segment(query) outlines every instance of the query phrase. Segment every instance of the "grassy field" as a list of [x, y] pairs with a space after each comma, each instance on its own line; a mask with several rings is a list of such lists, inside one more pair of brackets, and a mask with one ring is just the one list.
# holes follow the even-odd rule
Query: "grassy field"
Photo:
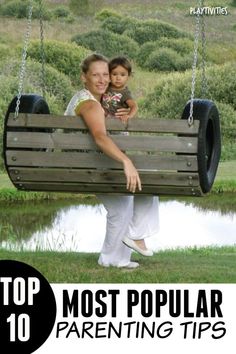
[[236, 269], [235, 265], [236, 247], [223, 247], [221, 248], [207, 248], [199, 249], [195, 248], [183, 250], [174, 250], [158, 252], [152, 257], [147, 258], [134, 254], [133, 260], [140, 262], [140, 267], [134, 270], [124, 269], [119, 269], [114, 267], [104, 268], [97, 265], [98, 254], [72, 253], [38, 252], [23, 252], [17, 253], [0, 250], [0, 259], [16, 260], [27, 263], [37, 269], [52, 283], [155, 283], [236, 283]]

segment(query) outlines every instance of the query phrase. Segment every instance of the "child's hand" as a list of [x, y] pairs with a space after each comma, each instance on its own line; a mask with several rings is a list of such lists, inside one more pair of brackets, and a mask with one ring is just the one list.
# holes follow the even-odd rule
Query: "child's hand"
[[119, 108], [115, 114], [115, 116], [121, 120], [121, 121], [126, 122], [127, 122], [127, 121], [129, 118], [130, 108], [120, 108], [120, 110]]

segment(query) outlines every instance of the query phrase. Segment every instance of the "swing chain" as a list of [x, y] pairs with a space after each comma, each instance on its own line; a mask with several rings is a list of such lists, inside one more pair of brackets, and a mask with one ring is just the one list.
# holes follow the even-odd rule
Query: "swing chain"
[[206, 74], [206, 42], [205, 23], [205, 18], [203, 14], [201, 17], [202, 41], [202, 80], [201, 91], [202, 97], [206, 97], [208, 89], [208, 86]]
[[202, 55], [202, 72], [201, 91], [202, 97], [205, 97], [208, 89], [207, 89], [206, 66], [206, 44], [205, 23], [204, 14], [200, 15], [200, 10], [204, 5], [204, 0], [199, 0], [199, 8], [196, 15], [195, 33], [194, 40], [194, 55], [192, 69], [192, 80], [191, 91], [190, 108], [190, 112], [188, 120], [189, 127], [193, 124], [194, 119], [193, 118], [193, 104], [195, 91], [196, 81], [196, 74], [198, 54], [198, 48], [200, 28], [201, 26], [201, 33]]
[[45, 81], [45, 59], [44, 40], [44, 36], [43, 17], [43, 7], [42, 0], [40, 0], [39, 3], [39, 12], [40, 30], [40, 45], [41, 63], [41, 80], [42, 96], [45, 97], [46, 86]]
[[26, 68], [26, 62], [28, 46], [30, 37], [32, 20], [33, 4], [33, 0], [31, 0], [29, 5], [28, 16], [27, 28], [24, 39], [24, 46], [22, 52], [22, 58], [20, 70], [19, 75], [19, 79], [18, 92], [16, 104], [15, 113], [14, 118], [17, 119], [19, 112], [19, 110], [20, 102], [23, 90], [24, 80]]

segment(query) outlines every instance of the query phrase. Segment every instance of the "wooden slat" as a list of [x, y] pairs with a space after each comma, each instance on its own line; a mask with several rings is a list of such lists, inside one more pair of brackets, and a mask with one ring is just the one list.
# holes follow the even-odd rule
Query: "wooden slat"
[[[26, 168], [16, 168], [18, 169], [11, 168], [9, 171], [12, 181], [16, 182], [21, 181], [22, 183], [26, 182], [60, 182], [63, 184], [72, 183], [86, 183], [97, 184], [102, 183], [113, 184], [126, 185], [126, 179], [123, 171], [82, 170], [74, 169]], [[139, 174], [143, 185], [161, 185], [188, 186], [199, 186], [199, 178], [197, 173], [166, 173], [157, 171], [153, 172], [140, 171]]]
[[[99, 194], [103, 193], [120, 194], [131, 194], [124, 186], [123, 189], [119, 186], [103, 184], [96, 185], [76, 184], [65, 184], [65, 185], [54, 183], [30, 183], [19, 184], [19, 189], [34, 191], [62, 192], [81, 193], [86, 193], [90, 194], [93, 193]], [[141, 192], [137, 192], [134, 194], [151, 195], [186, 195], [202, 196], [202, 193], [200, 187], [189, 187], [157, 186], [144, 186]]]
[[[88, 134], [71, 134], [68, 138], [68, 134], [58, 133], [53, 133], [17, 132], [7, 132], [7, 146], [11, 148], [34, 148], [65, 149], [79, 149], [98, 150], [98, 148], [94, 142], [93, 138]], [[143, 139], [138, 136], [126, 136], [114, 135], [112, 138], [117, 145], [123, 150], [148, 151], [160, 151], [173, 152], [192, 153], [196, 153], [198, 140], [197, 137], [158, 136], [145, 136]]]
[[[23, 151], [17, 150], [9, 150], [6, 152], [7, 162], [8, 166], [51, 167], [78, 168], [107, 168], [118, 169], [122, 168], [121, 164], [101, 153], [60, 152]], [[140, 169], [176, 170], [187, 171], [198, 171], [197, 156], [185, 155], [169, 155], [165, 156], [157, 155], [131, 155], [127, 154], [132, 160], [137, 168]]]
[[[75, 116], [48, 115], [36, 114], [27, 114], [21, 113], [17, 119], [14, 119], [14, 114], [10, 114], [7, 125], [10, 127], [21, 127], [42, 128], [75, 129], [88, 130], [82, 118]], [[189, 126], [186, 120], [176, 119], [159, 119], [161, 118], [145, 119], [136, 118], [129, 121], [126, 130], [132, 132], [150, 132], [171, 133], [195, 135], [198, 133], [199, 125], [199, 121], [194, 121], [194, 125]], [[124, 131], [124, 124], [117, 119], [107, 119], [106, 122], [107, 129], [120, 131]]]

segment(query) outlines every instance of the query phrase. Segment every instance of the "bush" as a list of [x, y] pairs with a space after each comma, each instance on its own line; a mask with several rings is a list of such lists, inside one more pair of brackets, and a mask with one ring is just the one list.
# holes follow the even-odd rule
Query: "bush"
[[[137, 58], [137, 64], [141, 67], [145, 69], [152, 70], [164, 70], [160, 68], [164, 65], [158, 62], [159, 58], [157, 53], [164, 52], [168, 57], [168, 62], [172, 57], [176, 62], [171, 64], [171, 69], [167, 70], [176, 70], [183, 71], [187, 69], [191, 68], [193, 60], [193, 52], [192, 54], [193, 45], [192, 41], [186, 38], [172, 39], [165, 38], [161, 38], [160, 40], [143, 44], [140, 48], [139, 54]], [[199, 52], [198, 61], [201, 62], [201, 56]], [[173, 51], [179, 55], [173, 55]], [[163, 57], [163, 54], [160, 56]]]
[[[169, 119], [180, 118], [187, 101], [190, 99], [191, 93], [191, 72], [186, 72], [184, 73], [173, 73], [160, 80], [154, 90], [143, 100], [139, 104], [140, 115], [148, 117], [156, 116]], [[236, 113], [236, 97], [235, 99], [236, 84], [234, 75], [236, 68], [236, 63], [228, 63], [223, 65], [207, 68], [206, 74], [207, 73], [209, 92], [210, 98], [216, 103], [220, 113], [222, 128], [222, 140], [225, 146], [224, 151], [228, 151], [227, 158], [229, 157], [230, 145], [235, 145], [235, 131]], [[201, 78], [199, 70], [197, 72], [197, 79], [195, 91], [195, 97], [201, 97]], [[224, 152], [223, 157], [225, 160], [226, 156], [226, 152]], [[236, 154], [234, 154], [234, 158], [236, 158]]]
[[164, 38], [161, 38], [156, 42], [157, 46], [157, 48], [162, 47], [170, 48], [174, 50], [180, 54], [181, 55], [183, 55], [193, 53], [194, 44], [193, 41], [188, 38], [179, 38], [175, 39], [171, 38], [167, 38], [163, 37]]
[[137, 64], [142, 68], [146, 68], [146, 62], [152, 52], [153, 52], [158, 48], [157, 44], [158, 42], [156, 41], [154, 42], [148, 42], [144, 44], [140, 47], [139, 53], [137, 57]]
[[153, 71], [172, 71], [177, 70], [177, 63], [180, 58], [179, 54], [175, 51], [169, 48], [161, 48], [151, 53], [146, 62], [146, 66], [148, 70]]
[[123, 55], [129, 57], [133, 59], [137, 56], [138, 50], [138, 45], [131, 39], [123, 35], [119, 35], [105, 30], [100, 30], [94, 31], [88, 33], [76, 35], [71, 39], [78, 44], [87, 48], [94, 52], [98, 52], [108, 57], [112, 57], [118, 55]]
[[67, 7], [63, 6], [60, 6], [51, 11], [54, 18], [59, 19], [63, 19], [67, 21], [68, 22], [73, 22], [74, 20], [74, 18], [71, 12]]
[[[46, 74], [46, 99], [49, 105], [51, 113], [59, 114], [63, 114], [68, 103], [74, 92], [74, 90], [68, 77], [46, 64], [45, 70]], [[18, 73], [21, 61], [12, 59], [5, 62], [3, 60], [0, 64], [0, 90], [1, 94], [0, 101], [0, 170], [3, 166], [2, 155], [2, 137], [5, 113], [11, 101], [18, 93]], [[29, 93], [33, 93], [41, 95], [40, 78], [41, 64], [28, 60], [27, 65], [27, 72], [24, 84], [24, 92]]]
[[[29, 3], [24, 1], [17, 0], [13, 0], [11, 1], [10, 1], [5, 4], [1, 5], [0, 10], [0, 15], [3, 16], [9, 17], [24, 18], [28, 17]], [[32, 18], [39, 18], [39, 5], [37, 0], [34, 0], [34, 4], [33, 9]], [[42, 16], [44, 20], [49, 20], [52, 16], [51, 12], [46, 10], [44, 7], [43, 10]]]
[[94, 1], [90, 0], [70, 0], [69, 2], [69, 6], [72, 11], [77, 15], [82, 16], [88, 15], [95, 14], [96, 11], [100, 9], [103, 4], [103, 0], [98, 0]]
[[[173, 73], [168, 75], [158, 82], [153, 92], [148, 95], [142, 102], [142, 108], [146, 115], [150, 113], [150, 116], [156, 115], [161, 116], [164, 118], [177, 118], [181, 116], [184, 107], [191, 95], [192, 71], [188, 71], [184, 73]], [[236, 109], [236, 99], [235, 95], [236, 87], [236, 83], [234, 75], [236, 68], [236, 63], [229, 63], [222, 65], [209, 67], [206, 71], [209, 93], [211, 98], [215, 101], [231, 105], [233, 109]], [[197, 77], [195, 91], [195, 97], [201, 97], [201, 74], [200, 70], [197, 70]]]
[[[45, 67], [45, 76], [46, 100], [49, 97], [54, 97], [53, 102], [57, 102], [59, 110], [64, 113], [66, 106], [74, 92], [70, 79], [65, 75], [59, 72], [51, 66], [47, 65]], [[20, 61], [21, 60], [13, 59], [6, 62], [0, 63], [0, 69], [2, 77], [2, 81], [1, 83], [2, 87], [6, 86], [5, 91], [10, 92], [9, 94], [6, 94], [7, 97], [16, 95], [18, 90], [18, 83], [19, 69], [21, 64]], [[28, 59], [27, 63], [26, 72], [24, 83], [24, 92], [33, 92], [37, 94], [41, 94], [41, 64]], [[10, 89], [8, 84], [8, 78], [12, 78]]]
[[136, 26], [133, 26], [132, 29], [126, 31], [125, 34], [126, 34], [141, 45], [149, 41], [155, 41], [163, 37], [172, 38], [179, 38], [190, 37], [187, 33], [180, 30], [174, 26], [160, 21], [154, 20], [147, 20], [143, 21], [138, 21]]
[[[66, 43], [53, 40], [48, 40], [44, 42], [45, 55], [46, 57], [46, 62], [59, 71], [63, 73], [69, 77], [74, 85], [80, 86], [80, 64], [85, 57], [89, 54], [88, 50], [73, 43]], [[41, 60], [40, 41], [31, 41], [28, 51], [28, 55], [33, 59], [40, 62]]]
[[221, 124], [222, 145], [221, 160], [224, 160], [235, 159], [236, 157], [235, 132], [236, 126], [236, 112], [231, 105], [220, 102], [215, 101], [216, 104], [219, 111]]
[[98, 20], [103, 22], [105, 20], [109, 18], [114, 18], [112, 19], [116, 18], [121, 19], [123, 18], [123, 16], [116, 13], [116, 12], [109, 9], [104, 9], [102, 10], [96, 14], [95, 18]]
[[103, 21], [101, 25], [101, 26], [104, 30], [108, 30], [115, 33], [119, 34], [123, 34], [126, 31], [131, 30], [139, 23], [138, 20], [136, 20], [130, 17], [109, 17]]

